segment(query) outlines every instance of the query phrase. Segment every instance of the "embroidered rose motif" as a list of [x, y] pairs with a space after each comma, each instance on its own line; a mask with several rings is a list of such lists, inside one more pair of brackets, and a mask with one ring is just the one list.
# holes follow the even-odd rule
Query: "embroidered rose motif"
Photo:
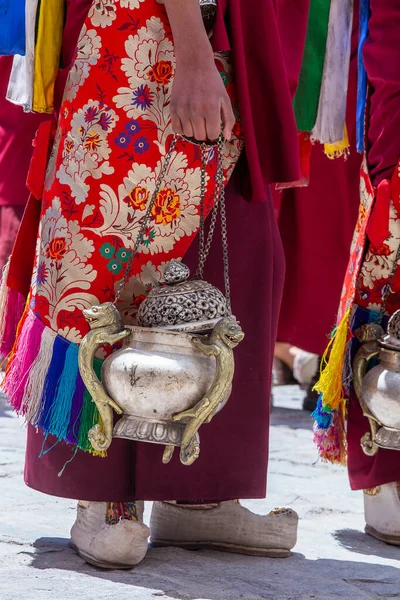
[[150, 70], [147, 75], [150, 81], [158, 83], [162, 85], [168, 85], [170, 81], [173, 74], [173, 67], [171, 61], [160, 60], [154, 64]]
[[67, 250], [66, 239], [62, 237], [55, 237], [47, 243], [46, 252], [46, 256], [56, 261], [61, 261]]
[[133, 208], [141, 211], [145, 210], [149, 197], [149, 191], [144, 187], [138, 186], [132, 190], [124, 200], [125, 202]]
[[180, 200], [179, 195], [170, 188], [164, 188], [159, 191], [156, 201], [152, 210], [152, 215], [154, 216], [156, 224], [168, 225], [178, 217], [180, 216]]

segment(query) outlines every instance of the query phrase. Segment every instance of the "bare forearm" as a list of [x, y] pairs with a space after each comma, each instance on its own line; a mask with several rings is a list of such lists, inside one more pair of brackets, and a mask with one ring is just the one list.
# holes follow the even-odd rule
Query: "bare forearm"
[[213, 51], [204, 26], [200, 9], [199, 0], [164, 0], [173, 35], [176, 60], [176, 70], [174, 76], [170, 106], [172, 128], [175, 133], [180, 134], [200, 140], [208, 139], [213, 140], [217, 139], [221, 132], [221, 128], [226, 139], [230, 139], [231, 133], [235, 120], [230, 100], [214, 61]]
[[164, 0], [165, 5], [173, 34], [177, 65], [186, 64], [213, 63], [213, 52], [203, 22], [199, 2], [199, 0]]

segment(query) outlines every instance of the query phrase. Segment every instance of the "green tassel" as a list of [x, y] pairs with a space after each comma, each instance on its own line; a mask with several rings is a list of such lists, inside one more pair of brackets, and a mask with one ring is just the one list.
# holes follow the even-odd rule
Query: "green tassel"
[[[94, 450], [89, 440], [88, 435], [91, 428], [99, 422], [100, 418], [99, 412], [88, 391], [85, 389], [84, 396], [78, 438], [78, 447], [82, 450], [96, 455], [103, 454]], [[103, 361], [99, 359], [95, 358], [93, 365], [97, 376], [101, 381], [101, 370]]]

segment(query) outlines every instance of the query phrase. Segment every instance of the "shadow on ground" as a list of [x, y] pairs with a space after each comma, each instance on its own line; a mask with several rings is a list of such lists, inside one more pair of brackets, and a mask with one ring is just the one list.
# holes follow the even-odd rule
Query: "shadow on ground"
[[357, 530], [349, 529], [345, 529], [334, 532], [333, 537], [346, 549], [362, 555], [377, 556], [389, 559], [398, 559], [400, 562], [400, 547], [396, 548], [382, 543], [378, 540]]
[[6, 396], [2, 393], [0, 391], [0, 418], [5, 417], [11, 417], [12, 415], [12, 409], [8, 403], [7, 404]]
[[[174, 548], [150, 549], [146, 558], [138, 567], [129, 571], [106, 571], [92, 567], [83, 562], [68, 545], [68, 540], [60, 538], [40, 538], [34, 543], [32, 552], [23, 552], [32, 558], [31, 566], [39, 570], [48, 569], [65, 570], [96, 578], [159, 591], [153, 594], [154, 597], [188, 600], [204, 599], [212, 600], [333, 600], [338, 598], [345, 600], [362, 600], [368, 598], [400, 598], [400, 572], [397, 568], [349, 561], [325, 560], [306, 560], [302, 554], [294, 553], [289, 559], [265, 559], [208, 551], [191, 552]], [[361, 542], [357, 540], [355, 544], [360, 546]]]
[[307, 411], [283, 407], [272, 407], [271, 414], [271, 426], [285, 426], [294, 429], [299, 429], [312, 430], [313, 426], [313, 420]]

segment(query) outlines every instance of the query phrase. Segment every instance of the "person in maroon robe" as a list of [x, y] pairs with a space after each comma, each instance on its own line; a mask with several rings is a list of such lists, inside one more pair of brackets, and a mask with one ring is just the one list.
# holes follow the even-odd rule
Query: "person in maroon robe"
[[[398, 261], [400, 232], [399, 194], [400, 122], [400, 52], [397, 40], [400, 29], [400, 6], [394, 1], [382, 3], [378, 0], [370, 0], [370, 13], [365, 42], [361, 53], [368, 83], [365, 126], [366, 168], [362, 168], [360, 193], [361, 201], [359, 216], [341, 303], [341, 315], [328, 364], [318, 385], [321, 395], [316, 414], [316, 439], [323, 457], [333, 462], [347, 463], [351, 487], [355, 490], [364, 489], [366, 532], [387, 543], [400, 545], [399, 453], [391, 449], [384, 449], [368, 442], [367, 434], [371, 436], [370, 425], [363, 412], [354, 387], [353, 360], [362, 340], [363, 326], [372, 324], [386, 328], [389, 317], [400, 308], [400, 274]], [[343, 373], [343, 381], [340, 376], [329, 392], [327, 383], [335, 372]], [[359, 115], [362, 129], [363, 104], [361, 94]], [[343, 415], [347, 415], [347, 428], [344, 427]], [[336, 393], [336, 405], [330, 404]], [[392, 419], [389, 410], [388, 423]]]
[[[273, 352], [283, 280], [283, 255], [269, 187], [274, 182], [294, 181], [299, 178], [297, 135], [291, 103], [290, 89], [281, 48], [274, 3], [268, 0], [261, 4], [247, 0], [225, 0], [219, 2], [211, 43], [215, 51], [232, 51], [237, 92], [245, 149], [226, 189], [231, 269], [231, 285], [236, 314], [247, 336], [236, 353], [236, 368], [232, 396], [221, 414], [202, 430], [202, 450], [200, 458], [189, 468], [174, 459], [167, 466], [161, 463], [160, 446], [115, 439], [105, 459], [78, 451], [29, 425], [24, 480], [32, 488], [51, 495], [79, 499], [77, 520], [72, 531], [72, 542], [84, 559], [102, 567], [126, 567], [138, 563], [146, 554], [148, 531], [142, 520], [142, 500], [155, 500], [151, 525], [152, 544], [186, 547], [207, 547], [264, 556], [288, 556], [296, 540], [297, 515], [287, 508], [263, 517], [256, 516], [239, 505], [236, 498], [261, 498], [265, 497], [268, 454], [269, 406]], [[204, 277], [218, 285], [223, 285], [216, 249], [212, 248]], [[178, 133], [187, 131], [183, 112], [175, 125]], [[192, 246], [184, 260], [189, 266], [194, 264], [196, 250]], [[75, 26], [67, 28], [69, 37], [78, 31], [80, 24], [76, 18]], [[180, 27], [176, 14], [171, 20], [172, 28]], [[168, 1], [167, 12], [173, 9]], [[189, 10], [196, 10], [192, 1]]]

